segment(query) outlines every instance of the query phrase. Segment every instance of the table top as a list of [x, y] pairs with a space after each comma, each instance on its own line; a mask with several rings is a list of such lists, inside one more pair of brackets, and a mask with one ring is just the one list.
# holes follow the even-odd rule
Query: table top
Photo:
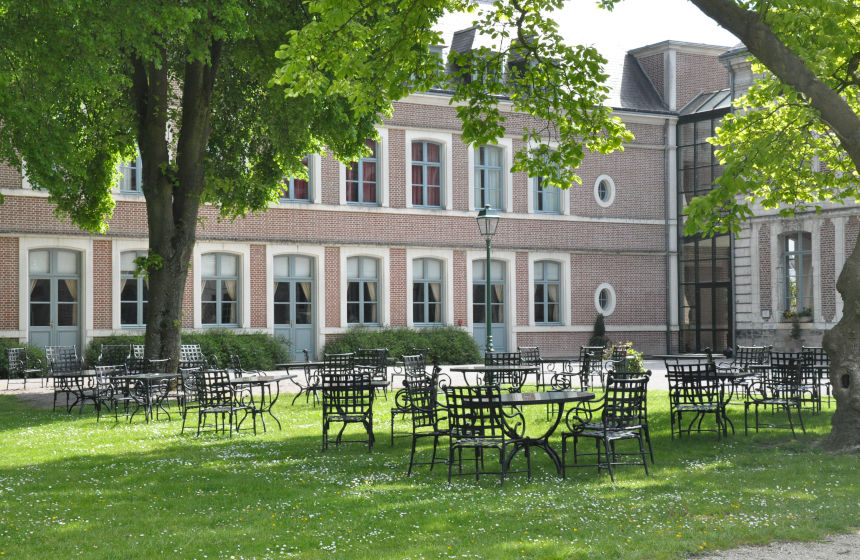
[[295, 368], [306, 367], [318, 368], [324, 366], [324, 362], [316, 361], [295, 361], [291, 362], [274, 364], [274, 368], [277, 369], [287, 370]]
[[595, 396], [593, 392], [584, 391], [565, 390], [561, 391], [532, 392], [524, 393], [508, 393], [502, 394], [500, 399], [502, 403], [508, 405], [512, 404], [519, 405], [544, 404], [549, 404], [592, 400]]
[[229, 383], [238, 385], [249, 384], [265, 384], [287, 380], [294, 379], [296, 375], [284, 374], [278, 375], [270, 375], [248, 376], [239, 377], [230, 379]]
[[539, 366], [531, 364], [524, 364], [520, 365], [485, 365], [463, 366], [452, 366], [450, 369], [457, 372], [464, 373], [502, 372], [509, 371], [537, 371]]
[[179, 378], [181, 375], [178, 373], [155, 372], [151, 373], [129, 374], [116, 375], [111, 377], [118, 379], [131, 380], [155, 380]]
[[715, 356], [704, 353], [687, 353], [683, 354], [659, 354], [651, 356], [655, 359], [662, 359], [666, 360], [671, 359], [682, 359], [699, 360], [711, 358], [722, 357], [722, 355]]
[[579, 361], [580, 358], [578, 354], [574, 356], [543, 356], [540, 358], [540, 362], [543, 363], [570, 362], [574, 362]]

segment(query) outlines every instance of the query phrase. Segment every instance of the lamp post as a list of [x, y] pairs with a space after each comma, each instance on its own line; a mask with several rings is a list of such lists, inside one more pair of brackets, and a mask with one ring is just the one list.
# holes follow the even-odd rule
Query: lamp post
[[479, 211], [476, 219], [481, 236], [484, 237], [486, 245], [486, 275], [485, 279], [486, 283], [485, 302], [486, 336], [486, 345], [485, 352], [493, 352], [492, 329], [491, 285], [491, 239], [495, 235], [498, 225], [500, 217], [491, 213], [490, 205], [486, 205]]

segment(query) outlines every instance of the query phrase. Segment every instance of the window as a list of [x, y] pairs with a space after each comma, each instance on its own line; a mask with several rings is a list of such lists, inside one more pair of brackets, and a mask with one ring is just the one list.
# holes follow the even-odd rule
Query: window
[[443, 324], [442, 311], [442, 299], [443, 263], [436, 259], [414, 259], [413, 264], [413, 324], [439, 325]]
[[598, 287], [595, 293], [594, 300], [595, 307], [597, 311], [605, 316], [611, 315], [614, 311], [616, 303], [616, 298], [614, 289], [609, 283], [601, 283]]
[[476, 149], [475, 182], [475, 194], [474, 198], [476, 209], [480, 209], [487, 205], [496, 210], [502, 210], [503, 191], [502, 178], [503, 151], [500, 147], [482, 146]]
[[127, 251], [120, 254], [120, 322], [123, 327], [142, 327], [146, 325], [145, 317], [148, 300], [148, 278], [141, 276], [136, 276], [137, 268], [135, 258], [147, 256], [147, 251]]
[[[310, 202], [310, 196], [309, 179], [294, 178], [284, 178], [279, 198], [284, 202]], [[303, 164], [307, 169], [309, 160], [307, 156], [301, 160]]]
[[412, 141], [412, 202], [413, 206], [441, 208], [441, 174], [442, 170], [441, 159], [442, 146], [438, 143], [422, 141]]
[[369, 257], [349, 257], [347, 261], [347, 324], [354, 324], [379, 325], [379, 301], [378, 297], [379, 277], [379, 265], [377, 259]]
[[201, 278], [202, 282], [201, 301], [201, 321], [203, 325], [213, 325], [238, 326], [239, 256], [223, 253], [209, 253], [201, 256]]
[[136, 159], [119, 165], [118, 169], [121, 175], [119, 182], [119, 191], [125, 193], [142, 193], [142, 161], [139, 155]]
[[609, 175], [602, 175], [597, 178], [594, 187], [594, 197], [597, 203], [602, 207], [609, 207], [614, 202], [615, 190], [614, 180]]
[[561, 267], [559, 263], [550, 261], [536, 261], [534, 265], [534, 318], [535, 324], [560, 324], [560, 310], [559, 306], [561, 289]]
[[784, 286], [783, 311], [791, 311], [798, 314], [813, 309], [813, 289], [812, 266], [811, 234], [807, 232], [797, 232], [784, 235], [782, 241], [783, 288]]
[[561, 196], [561, 192], [559, 188], [545, 184], [544, 179], [539, 177], [534, 182], [535, 189], [534, 196], [534, 212], [543, 213], [559, 214], [561, 210], [561, 206], [560, 202]]
[[377, 195], [378, 145], [376, 141], [368, 139], [365, 144], [372, 150], [370, 155], [350, 164], [346, 169], [346, 199], [348, 203], [354, 204], [377, 205], [378, 201]]

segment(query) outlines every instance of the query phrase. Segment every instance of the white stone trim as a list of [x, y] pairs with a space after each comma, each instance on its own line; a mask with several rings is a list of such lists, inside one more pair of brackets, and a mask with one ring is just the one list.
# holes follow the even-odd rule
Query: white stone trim
[[19, 251], [18, 261], [19, 287], [19, 330], [23, 342], [29, 341], [29, 251], [37, 249], [67, 249], [81, 252], [80, 271], [80, 277], [82, 284], [80, 291], [81, 297], [79, 303], [80, 323], [80, 331], [79, 347], [84, 348], [91, 338], [91, 333], [93, 329], [93, 317], [90, 311], [93, 300], [93, 238], [68, 237], [20, 236], [18, 245]]
[[[240, 280], [239, 285], [239, 329], [250, 329], [251, 306], [250, 301], [250, 243], [242, 243], [199, 241], [195, 245], [192, 257], [193, 287], [193, 329], [203, 329], [200, 299], [202, 291], [201, 271], [202, 273], [201, 256], [208, 253], [227, 253], [239, 256], [241, 270], [239, 276]], [[204, 328], [213, 328], [209, 326]]]
[[[610, 175], [606, 174], [601, 174], [595, 180], [593, 188], [593, 195], [596, 202], [600, 207], [607, 208], [613, 204], [616, 196], [616, 186], [614, 181]], [[602, 201], [599, 195], [599, 185], [604, 180], [608, 183], [610, 192], [608, 200]], [[657, 221], [662, 222], [662, 219]]]
[[[497, 144], [487, 144], [489, 145], [501, 148], [503, 152], [502, 171], [503, 184], [502, 186], [503, 194], [502, 198], [504, 207], [500, 211], [509, 213], [513, 211], [513, 198], [512, 194], [513, 176], [510, 170], [513, 159], [513, 142], [512, 138], [500, 138]], [[475, 169], [476, 165], [475, 150], [480, 146], [473, 144], [467, 146], [467, 169], [469, 170], [467, 183], [468, 187], [468, 207], [474, 211], [480, 210], [475, 207]]]
[[390, 325], [390, 251], [388, 247], [383, 248], [375, 247], [340, 247], [340, 278], [339, 285], [341, 306], [340, 313], [342, 327], [346, 330], [350, 326], [347, 321], [347, 258], [364, 256], [376, 258], [379, 262], [378, 280], [381, 286], [378, 286], [379, 326], [384, 327]]
[[[442, 180], [442, 193], [441, 200], [443, 210], [451, 210], [453, 206], [453, 134], [449, 132], [443, 132], [424, 130], [405, 129], [405, 185], [405, 208], [413, 208], [411, 188], [411, 170], [412, 156], [411, 145], [413, 141], [428, 141], [441, 144], [442, 148], [441, 176]], [[432, 208], [418, 207], [422, 210], [432, 210]]]
[[[538, 326], [545, 329], [552, 329], [571, 324], [570, 296], [571, 288], [571, 269], [570, 265], [571, 259], [569, 253], [529, 252], [528, 257], [527, 285], [529, 289], [528, 296], [528, 311], [529, 317], [528, 326]], [[560, 324], [546, 324], [536, 325], [534, 314], [534, 266], [537, 261], [550, 261], [560, 264], [560, 298], [559, 302], [560, 308]]]
[[411, 288], [413, 281], [413, 261], [417, 259], [434, 259], [442, 261], [444, 269], [443, 290], [443, 326], [453, 326], [454, 308], [453, 302], [454, 298], [454, 269], [453, 265], [454, 255], [453, 250], [446, 250], [418, 248], [414, 249], [408, 248], [406, 252], [406, 284], [404, 288], [406, 292], [406, 312], [407, 326], [411, 328], [415, 327], [413, 315], [413, 292]]
[[[503, 250], [491, 250], [491, 260], [498, 260], [505, 263], [505, 295], [506, 299], [505, 312], [506, 338], [508, 342], [507, 348], [517, 348], [514, 323], [517, 316], [516, 295], [514, 291], [516, 252]], [[466, 298], [468, 331], [474, 336], [474, 326], [472, 289], [473, 279], [472, 269], [475, 260], [486, 260], [486, 250], [468, 250], [466, 254]], [[548, 327], [540, 326], [544, 330]]]
[[389, 171], [388, 167], [389, 163], [389, 134], [387, 128], [376, 128], [379, 137], [377, 143], [377, 205], [355, 204], [348, 204], [346, 198], [346, 178], [345, 165], [341, 162], [338, 163], [339, 171], [338, 181], [339, 197], [339, 204], [343, 206], [348, 205], [352, 207], [383, 208], [389, 208]]
[[308, 256], [314, 259], [314, 270], [313, 315], [315, 338], [315, 345], [319, 348], [321, 327], [324, 323], [325, 299], [325, 248], [321, 246], [307, 245], [286, 245], [274, 243], [265, 245], [266, 251], [265, 259], [266, 265], [266, 288], [265, 292], [266, 302], [266, 331], [270, 334], [274, 334], [274, 308], [273, 304], [274, 292], [274, 270], [273, 261], [276, 256], [289, 255], [295, 255]]
[[[605, 317], [609, 317], [615, 310], [617, 303], [617, 296], [613, 286], [608, 283], [604, 282], [599, 284], [594, 293], [594, 306], [598, 313], [602, 313]], [[608, 308], [604, 310], [600, 307], [599, 300], [599, 295], [605, 288], [610, 294], [610, 300], [608, 304]]]

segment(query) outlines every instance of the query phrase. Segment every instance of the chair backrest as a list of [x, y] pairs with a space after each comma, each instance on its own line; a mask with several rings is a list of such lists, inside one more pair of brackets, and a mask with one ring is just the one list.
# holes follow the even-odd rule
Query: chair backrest
[[767, 346], [737, 346], [735, 356], [732, 362], [733, 365], [743, 368], [753, 365], [758, 365], [767, 364], [769, 358], [770, 350]]
[[685, 405], [701, 405], [716, 406], [720, 404], [723, 396], [722, 385], [716, 373], [716, 365], [712, 362], [675, 362], [667, 361], [666, 363], [670, 402], [672, 406]]
[[26, 352], [26, 348], [8, 348], [6, 351], [9, 377], [19, 376], [25, 367], [27, 357]]
[[138, 359], [143, 359], [145, 355], [145, 344], [132, 344], [132, 357]]
[[822, 347], [809, 347], [803, 346], [801, 354], [804, 361], [814, 365], [823, 365], [830, 366], [830, 357]]
[[126, 374], [126, 367], [123, 363], [122, 365], [111, 364], [109, 365], [97, 365], [93, 367], [96, 377], [96, 386], [99, 391], [107, 390], [113, 387], [114, 383], [114, 377]]
[[99, 366], [118, 365], [125, 365], [132, 356], [131, 345], [110, 345], [102, 344], [100, 347], [100, 351], [97, 362]]
[[770, 366], [763, 382], [777, 393], [794, 393], [799, 390], [801, 384], [802, 374], [802, 354], [795, 352], [770, 352]]
[[326, 358], [337, 357], [338, 365], [326, 366], [321, 376], [322, 402], [322, 413], [324, 418], [330, 415], [355, 415], [366, 416], [371, 414], [375, 391], [371, 383], [371, 374], [366, 371], [356, 370], [351, 367], [351, 359], [346, 355], [326, 355]]
[[431, 377], [414, 377], [405, 384], [405, 389], [414, 428], [435, 427], [438, 421], [438, 391], [435, 380]]
[[521, 352], [487, 352], [485, 355], [485, 365], [519, 365], [523, 364]]
[[233, 391], [232, 387], [229, 383], [229, 376], [226, 370], [220, 370], [212, 369], [210, 370], [205, 370], [200, 373], [196, 374], [197, 380], [197, 401], [202, 409], [224, 406], [231, 406], [234, 404], [233, 399]]
[[408, 379], [414, 377], [428, 377], [428, 373], [426, 370], [426, 360], [425, 356], [418, 354], [413, 355], [403, 355], [402, 358], [405, 378]]
[[605, 399], [601, 419], [605, 428], [627, 428], [639, 425], [645, 413], [647, 398], [647, 385], [652, 372], [648, 371], [636, 377], [629, 377], [617, 378], [611, 375], [607, 376]]
[[603, 368], [603, 357], [604, 347], [600, 346], [586, 346], [580, 346], [579, 360], [581, 373], [592, 373], [599, 374]]
[[48, 346], [44, 348], [51, 374], [79, 373], [82, 368], [81, 360], [78, 355], [76, 346]]
[[518, 347], [518, 350], [521, 356], [522, 363], [527, 364], [541, 364], [541, 356], [539, 348], [535, 346], [536, 347]]
[[179, 371], [182, 381], [181, 387], [182, 393], [186, 402], [191, 401], [196, 401], [198, 398], [198, 388], [201, 382], [201, 378], [203, 373], [203, 368], [199, 367], [193, 367], [189, 368], [180, 368]]
[[323, 373], [326, 374], [338, 375], [353, 374], [355, 362], [355, 357], [354, 353], [340, 353], [338, 354], [325, 354], [323, 362]]
[[202, 350], [200, 344], [181, 344], [180, 349], [179, 362], [182, 367], [202, 367], [206, 368], [210, 366], [208, 359]]
[[458, 386], [444, 388], [451, 438], [474, 438], [486, 440], [500, 440], [505, 438], [505, 428], [500, 398], [501, 394], [498, 386], [488, 385]]
[[388, 354], [389, 352], [387, 348], [371, 348], [369, 349], [360, 349], [355, 352], [354, 363], [357, 365], [373, 368], [373, 378], [381, 378], [387, 376]]

